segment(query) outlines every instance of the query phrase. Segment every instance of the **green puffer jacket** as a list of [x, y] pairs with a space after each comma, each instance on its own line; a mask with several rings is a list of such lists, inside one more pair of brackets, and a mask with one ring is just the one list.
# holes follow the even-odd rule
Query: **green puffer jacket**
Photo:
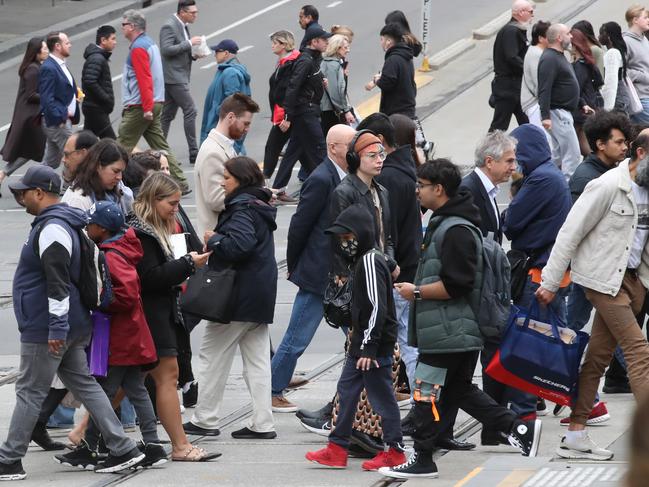
[[473, 230], [478, 252], [477, 272], [471, 293], [462, 297], [445, 300], [424, 300], [414, 301], [410, 308], [408, 343], [418, 348], [419, 353], [430, 354], [453, 353], [481, 350], [483, 342], [474, 311], [479, 309], [483, 267], [482, 256], [482, 241], [479, 229], [469, 221], [459, 216], [433, 216], [430, 221], [425, 234], [414, 284], [420, 286], [439, 281], [442, 264], [440, 256], [443, 240], [448, 229], [456, 225], [463, 225]]

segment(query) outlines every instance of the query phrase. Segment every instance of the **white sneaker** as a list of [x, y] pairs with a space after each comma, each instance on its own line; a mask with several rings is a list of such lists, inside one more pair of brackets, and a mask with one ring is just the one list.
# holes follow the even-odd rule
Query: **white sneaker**
[[557, 455], [563, 458], [570, 459], [589, 459], [593, 460], [604, 461], [612, 459], [614, 455], [614, 452], [598, 447], [586, 433], [582, 438], [572, 442], [567, 441], [567, 437], [563, 437], [559, 446], [556, 451]]

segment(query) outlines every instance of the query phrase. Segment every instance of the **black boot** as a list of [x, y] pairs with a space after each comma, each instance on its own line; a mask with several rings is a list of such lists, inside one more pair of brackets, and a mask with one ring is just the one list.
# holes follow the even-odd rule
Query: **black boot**
[[44, 450], [47, 451], [51, 451], [62, 450], [66, 448], [64, 443], [58, 442], [53, 440], [50, 436], [46, 428], [45, 423], [37, 422], [32, 433], [31, 440], [34, 442]]

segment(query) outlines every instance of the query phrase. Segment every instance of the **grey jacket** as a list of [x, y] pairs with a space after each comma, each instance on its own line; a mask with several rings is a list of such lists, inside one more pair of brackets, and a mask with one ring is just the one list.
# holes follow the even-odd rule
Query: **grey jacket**
[[165, 84], [189, 84], [192, 61], [193, 61], [191, 42], [185, 38], [184, 27], [176, 16], [172, 15], [161, 28], [160, 33], [160, 50], [162, 59], [164, 79]]
[[649, 41], [643, 35], [639, 35], [632, 32], [624, 32], [623, 35], [627, 48], [627, 72], [640, 98], [649, 98]]
[[530, 46], [525, 55], [521, 91], [521, 104], [523, 111], [527, 112], [530, 109], [536, 104], [538, 104], [538, 66], [543, 49], [537, 46]]
[[346, 84], [342, 65], [339, 58], [335, 57], [324, 57], [321, 64], [321, 70], [323, 77], [328, 80], [328, 87], [321, 100], [321, 111], [327, 111], [348, 112], [350, 109], [346, 94]]

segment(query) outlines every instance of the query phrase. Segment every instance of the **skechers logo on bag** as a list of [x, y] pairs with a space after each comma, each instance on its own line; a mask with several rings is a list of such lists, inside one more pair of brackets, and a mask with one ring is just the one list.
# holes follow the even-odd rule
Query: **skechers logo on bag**
[[539, 382], [541, 382], [552, 386], [558, 388], [565, 390], [566, 392], [570, 392], [570, 388], [569, 387], [559, 383], [554, 382], [548, 379], [545, 379], [534, 375], [533, 379]]

